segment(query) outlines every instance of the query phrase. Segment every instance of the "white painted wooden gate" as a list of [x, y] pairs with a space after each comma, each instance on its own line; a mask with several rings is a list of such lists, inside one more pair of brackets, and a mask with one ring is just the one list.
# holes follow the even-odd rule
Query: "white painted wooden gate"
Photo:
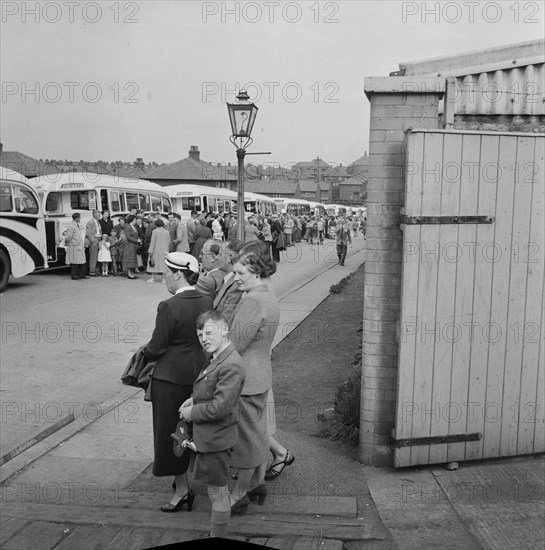
[[407, 134], [406, 201], [402, 218], [404, 235], [401, 318], [399, 334], [399, 368], [394, 453], [395, 467], [528, 454], [545, 451], [544, 380], [545, 347], [543, 337], [544, 305], [544, 186], [545, 135], [437, 130], [417, 130]]

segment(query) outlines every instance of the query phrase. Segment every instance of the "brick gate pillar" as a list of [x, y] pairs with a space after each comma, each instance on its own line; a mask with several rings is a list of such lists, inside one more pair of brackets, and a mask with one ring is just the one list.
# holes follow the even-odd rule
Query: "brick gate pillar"
[[390, 433], [395, 426], [398, 356], [398, 326], [401, 305], [402, 235], [399, 225], [400, 210], [404, 203], [405, 185], [405, 130], [419, 128], [437, 129], [439, 125], [438, 104], [443, 94], [446, 80], [432, 77], [365, 77], [365, 93], [371, 103], [368, 187], [367, 194], [367, 238], [364, 297], [359, 452], [359, 462], [370, 465], [393, 465]]

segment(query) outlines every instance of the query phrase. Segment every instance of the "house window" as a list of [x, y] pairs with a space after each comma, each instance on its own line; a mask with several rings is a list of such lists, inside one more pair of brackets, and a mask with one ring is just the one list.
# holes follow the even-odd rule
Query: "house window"
[[314, 195], [314, 193], [310, 192], [305, 192], [305, 197], [313, 197]]
[[273, 194], [273, 198], [283, 198], [283, 194], [275, 193]]

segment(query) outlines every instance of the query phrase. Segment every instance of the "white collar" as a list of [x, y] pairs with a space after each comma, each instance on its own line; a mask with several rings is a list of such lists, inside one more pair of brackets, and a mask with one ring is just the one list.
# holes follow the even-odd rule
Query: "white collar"
[[186, 286], [179, 289], [175, 292], [175, 294], [179, 294], [184, 292], [187, 291], [194, 290], [195, 288], [195, 286]]

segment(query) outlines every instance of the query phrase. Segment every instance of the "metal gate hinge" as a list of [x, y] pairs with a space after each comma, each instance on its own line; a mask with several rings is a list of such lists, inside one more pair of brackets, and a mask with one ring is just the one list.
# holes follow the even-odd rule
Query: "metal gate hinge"
[[394, 448], [398, 448], [416, 446], [434, 445], [443, 444], [472, 441], [478, 441], [482, 439], [482, 433], [468, 433], [466, 434], [452, 434], [439, 436], [435, 436], [415, 438], [396, 439], [391, 436], [391, 444]]
[[409, 216], [401, 213], [400, 218], [400, 224], [410, 225], [431, 224], [492, 224], [495, 220], [494, 216]]

